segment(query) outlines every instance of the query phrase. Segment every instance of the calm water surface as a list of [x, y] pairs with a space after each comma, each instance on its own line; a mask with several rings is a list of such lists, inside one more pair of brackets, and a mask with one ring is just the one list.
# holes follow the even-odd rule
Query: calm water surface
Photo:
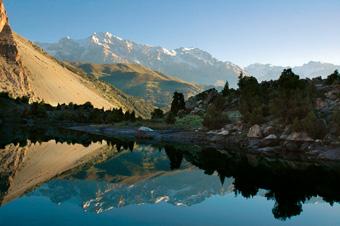
[[229, 155], [222, 154], [216, 150], [208, 149], [143, 144], [132, 142], [104, 141], [83, 142], [57, 142], [53, 139], [40, 142], [30, 142], [19, 145], [15, 144], [4, 145], [0, 150], [1, 167], [0, 172], [0, 225], [8, 226], [35, 225], [64, 226], [73, 225], [212, 225], [340, 225], [340, 187], [337, 181], [338, 175], [328, 170], [309, 168], [284, 172], [280, 169], [270, 169], [260, 161], [256, 164], [250, 164], [251, 160], [237, 159]]

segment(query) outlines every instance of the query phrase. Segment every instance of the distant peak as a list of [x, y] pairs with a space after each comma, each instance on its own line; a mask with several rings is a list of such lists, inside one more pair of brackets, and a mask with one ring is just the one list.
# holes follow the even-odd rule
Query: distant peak
[[195, 48], [187, 48], [183, 47], [182, 50], [184, 51], [188, 51], [195, 50]]
[[120, 37], [113, 34], [109, 32], [94, 32], [91, 37], [97, 37], [99, 39], [108, 39], [113, 40], [111, 39], [116, 39], [120, 41], [121, 41], [124, 39]]
[[169, 50], [165, 48], [162, 48], [164, 54], [171, 56], [176, 56], [177, 54], [178, 53], [174, 50]]

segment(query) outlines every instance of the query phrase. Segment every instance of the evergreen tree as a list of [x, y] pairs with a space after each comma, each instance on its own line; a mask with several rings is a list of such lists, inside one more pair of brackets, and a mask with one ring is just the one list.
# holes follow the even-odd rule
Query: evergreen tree
[[130, 114], [130, 119], [129, 119], [131, 122], [135, 122], [136, 120], [136, 118], [135, 111], [131, 111], [133, 112]]
[[340, 83], [340, 75], [337, 69], [336, 71], [335, 69], [334, 73], [333, 73], [327, 77], [326, 83], [329, 85], [331, 85], [335, 83]]
[[177, 114], [180, 110], [184, 110], [185, 109], [185, 105], [184, 96], [182, 93], [175, 92], [173, 98], [172, 104], [171, 105], [171, 109], [170, 111], [176, 115], [177, 115]]
[[226, 97], [227, 96], [230, 94], [229, 84], [227, 80], [225, 84], [225, 85], [222, 91], [222, 95]]
[[263, 101], [260, 86], [256, 78], [254, 77], [246, 77], [241, 75], [240, 78], [238, 85], [239, 85], [240, 98], [239, 109], [245, 121], [253, 124], [255, 123], [259, 123], [262, 121], [263, 117]]

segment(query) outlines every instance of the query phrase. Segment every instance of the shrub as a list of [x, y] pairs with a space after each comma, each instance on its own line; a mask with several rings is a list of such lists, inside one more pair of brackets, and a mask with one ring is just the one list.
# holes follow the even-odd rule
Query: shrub
[[174, 113], [173, 112], [169, 112], [168, 115], [167, 115], [165, 120], [167, 124], [174, 124], [176, 121], [176, 117]]
[[312, 111], [307, 114], [307, 116], [301, 121], [301, 125], [304, 131], [313, 138], [316, 139], [322, 139], [325, 135], [327, 130], [326, 125], [326, 123], [322, 120], [318, 118], [317, 117], [313, 111]]
[[182, 118], [177, 118], [176, 121], [175, 126], [180, 128], [195, 129], [202, 128], [203, 126], [203, 121], [202, 117], [201, 117], [197, 115], [187, 115]]
[[164, 112], [160, 109], [156, 108], [158, 109], [154, 109], [154, 110], [151, 114], [151, 118], [154, 119], [162, 119], [164, 116]]
[[338, 109], [334, 111], [332, 117], [332, 126], [333, 124], [336, 130], [337, 135], [340, 135], [340, 109]]
[[218, 110], [215, 105], [211, 105], [209, 106], [204, 118], [203, 123], [204, 126], [209, 129], [217, 129], [222, 128], [225, 124], [229, 122], [229, 119], [227, 113], [218, 111]]
[[213, 104], [217, 109], [217, 110], [222, 111], [224, 110], [224, 107], [226, 102], [226, 98], [224, 96], [220, 95], [219, 95], [214, 99]]
[[326, 82], [326, 84], [331, 85], [335, 83], [340, 82], [340, 75], [337, 69], [336, 71], [335, 69], [334, 73], [333, 73], [327, 77]]

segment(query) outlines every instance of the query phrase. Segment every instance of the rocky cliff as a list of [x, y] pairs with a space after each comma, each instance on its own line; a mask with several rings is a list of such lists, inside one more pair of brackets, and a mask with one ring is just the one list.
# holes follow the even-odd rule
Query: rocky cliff
[[14, 38], [13, 33], [10, 26], [4, 5], [2, 0], [0, 0], [0, 91], [5, 91], [9, 93], [14, 96], [19, 96], [26, 95], [31, 96], [32, 92], [29, 85], [28, 76], [25, 75], [25, 71], [20, 58], [18, 48]]

